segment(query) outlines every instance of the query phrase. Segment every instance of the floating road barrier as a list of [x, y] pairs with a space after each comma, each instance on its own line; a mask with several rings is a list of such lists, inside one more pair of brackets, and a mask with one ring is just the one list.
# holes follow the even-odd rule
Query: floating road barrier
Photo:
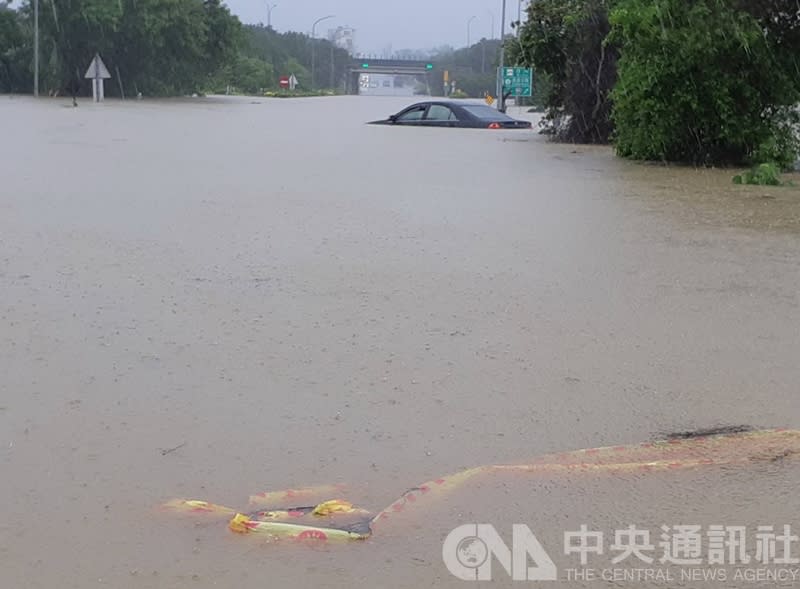
[[741, 465], [754, 462], [775, 462], [800, 456], [800, 430], [772, 429], [729, 433], [713, 431], [683, 434], [663, 440], [638, 444], [594, 448], [539, 456], [526, 464], [488, 465], [471, 468], [426, 482], [410, 489], [387, 507], [375, 514], [355, 506], [343, 499], [321, 499], [346, 492], [344, 485], [328, 485], [257, 494], [250, 497], [249, 510], [238, 510], [200, 500], [175, 499], [160, 506], [163, 510], [197, 515], [230, 518], [228, 526], [233, 532], [266, 534], [275, 539], [327, 541], [332, 540], [363, 540], [379, 529], [382, 522], [397, 517], [412, 508], [448, 493], [477, 477], [506, 472], [515, 472], [545, 476], [579, 473], [622, 473], [664, 471], [726, 465]]

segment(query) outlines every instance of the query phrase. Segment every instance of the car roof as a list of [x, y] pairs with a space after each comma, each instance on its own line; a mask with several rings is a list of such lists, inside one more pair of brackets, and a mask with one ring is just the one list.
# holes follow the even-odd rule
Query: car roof
[[[466, 107], [479, 107], [494, 110], [492, 107], [477, 99], [469, 99], [456, 101], [443, 99], [444, 100], [431, 100], [418, 102], [410, 105], [402, 109], [398, 114], [414, 108], [425, 107], [436, 105], [443, 105], [454, 109], [463, 113]], [[510, 120], [514, 119], [505, 113], [499, 113], [504, 117]], [[473, 117], [483, 120], [474, 113], [468, 113]]]
[[427, 101], [422, 101], [410, 106], [435, 105], [440, 105], [456, 107], [465, 106], [471, 106], [478, 105], [482, 104], [478, 102], [463, 101], [442, 100], [431, 100]]

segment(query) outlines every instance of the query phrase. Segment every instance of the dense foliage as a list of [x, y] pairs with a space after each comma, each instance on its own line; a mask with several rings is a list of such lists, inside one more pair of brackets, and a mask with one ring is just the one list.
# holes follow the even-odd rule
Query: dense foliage
[[[299, 33], [280, 33], [262, 26], [243, 26], [220, 0], [40, 0], [40, 88], [43, 93], [91, 93], [91, 86], [83, 76], [94, 54], [99, 52], [114, 78], [106, 87], [107, 94], [171, 95], [212, 91], [235, 91], [251, 93], [278, 88], [279, 76], [295, 74], [304, 90], [311, 87], [312, 40]], [[19, 10], [12, 10], [4, 0], [0, 0], [0, 92], [31, 92], [33, 76], [33, 34], [31, 1], [26, 0]], [[338, 86], [349, 56], [326, 40], [313, 40], [316, 87]]]
[[24, 89], [29, 80], [27, 63], [31, 60], [32, 46], [30, 40], [23, 27], [23, 20], [17, 12], [9, 8], [8, 3], [0, 0], [0, 91], [20, 91]]
[[620, 155], [633, 158], [691, 162], [701, 164], [773, 161], [784, 167], [797, 157], [797, 105], [800, 100], [800, 8], [795, 0], [699, 0], [689, 3], [678, 0], [539, 0], [529, 5], [527, 21], [522, 25], [519, 42], [507, 45], [516, 62], [534, 67], [538, 75], [551, 83], [545, 100], [550, 130], [560, 139], [581, 142], [603, 142], [612, 138]]
[[[264, 72], [272, 76], [270, 83], [260, 87], [271, 88], [276, 86], [278, 77], [294, 74], [299, 81], [301, 88], [337, 88], [344, 78], [350, 59], [347, 51], [337, 47], [327, 40], [316, 39], [312, 41], [308, 36], [294, 32], [280, 33], [271, 28], [258, 25], [244, 26], [245, 40], [240, 61], [245, 60], [255, 69], [257, 61], [263, 64]], [[235, 85], [244, 88], [253, 87], [255, 79], [240, 75]], [[314, 79], [312, 85], [311, 74], [312, 57], [314, 64]]]
[[[773, 23], [770, 12], [748, 12], [737, 0], [698, 0], [689, 4], [679, 0], [618, 0], [612, 15], [614, 30], [612, 38], [620, 44], [622, 52], [619, 68], [619, 81], [613, 93], [616, 147], [620, 155], [641, 159], [658, 159], [706, 164], [718, 162], [775, 161], [784, 166], [793, 162], [797, 151], [792, 127], [796, 117], [794, 107], [800, 99], [797, 67], [794, 54], [800, 46], [794, 45], [791, 51], [768, 26]], [[786, 32], [797, 36], [797, 28]]]
[[610, 3], [606, 0], [540, 0], [529, 4], [527, 21], [521, 26], [519, 38], [507, 43], [510, 62], [534, 68], [536, 79], [545, 81], [543, 104], [546, 109], [545, 121], [549, 131], [562, 140], [586, 143], [603, 143], [608, 141], [612, 132], [610, 92], [616, 79], [616, 63], [618, 54], [615, 45], [604, 42], [610, 30], [608, 15]]

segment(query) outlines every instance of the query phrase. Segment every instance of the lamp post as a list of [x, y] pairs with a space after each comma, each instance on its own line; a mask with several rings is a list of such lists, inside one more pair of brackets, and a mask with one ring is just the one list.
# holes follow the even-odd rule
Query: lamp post
[[336, 15], [330, 15], [319, 18], [312, 24], [311, 38], [311, 90], [313, 90], [315, 85], [315, 33], [317, 24], [323, 21], [334, 18]]
[[501, 46], [499, 68], [497, 83], [498, 95], [498, 109], [501, 113], [506, 111], [503, 84], [503, 70], [505, 66], [505, 41], [504, 36], [505, 32], [506, 10], [507, 0], [502, 0], [501, 28], [500, 35]]
[[468, 19], [467, 24], [467, 43], [466, 47], [469, 48], [471, 45], [471, 27], [472, 21], [476, 20], [476, 16], [472, 16]]
[[34, 82], [34, 96], [39, 97], [39, 0], [34, 0]]
[[491, 27], [490, 40], [494, 40], [495, 28], [495, 17], [493, 12], [491, 11], [487, 11], [490, 17], [491, 21]]
[[267, 27], [270, 28], [272, 27], [271, 18], [272, 10], [277, 7], [277, 4], [270, 4], [268, 2], [266, 6], [267, 10], [267, 17], [268, 15]]

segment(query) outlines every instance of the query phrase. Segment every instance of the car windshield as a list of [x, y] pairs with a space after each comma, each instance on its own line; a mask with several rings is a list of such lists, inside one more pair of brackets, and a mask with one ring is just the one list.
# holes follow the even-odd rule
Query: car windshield
[[476, 117], [484, 120], [499, 121], [503, 121], [514, 120], [508, 116], [491, 107], [482, 105], [469, 105], [461, 107], [470, 114]]

